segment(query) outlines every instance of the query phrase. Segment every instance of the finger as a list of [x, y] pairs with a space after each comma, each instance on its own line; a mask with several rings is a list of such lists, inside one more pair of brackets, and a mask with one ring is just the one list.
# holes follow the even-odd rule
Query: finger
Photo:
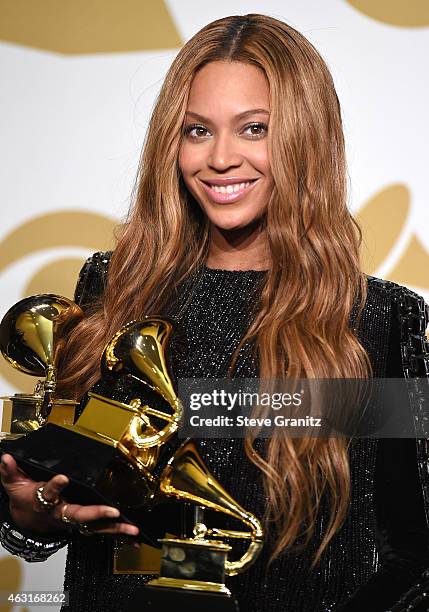
[[[120, 513], [116, 508], [107, 506], [98, 505], [88, 506], [84, 506], [76, 504], [68, 504], [66, 511], [67, 518], [74, 523], [85, 523], [103, 519], [112, 519], [119, 518]], [[61, 510], [57, 510], [56, 514], [61, 518]]]
[[60, 498], [61, 494], [65, 487], [69, 484], [69, 480], [66, 475], [61, 474], [56, 475], [43, 485], [43, 496], [47, 502], [54, 502]]
[[88, 522], [88, 528], [95, 533], [100, 534], [112, 534], [116, 535], [120, 534], [123, 535], [134, 536], [138, 535], [139, 531], [137, 526], [126, 523], [113, 523], [105, 525], [101, 527], [94, 527]]
[[29, 478], [23, 471], [19, 469], [17, 464], [13, 457], [9, 454], [2, 454], [1, 461], [0, 470], [2, 483], [5, 485], [9, 485], [21, 480], [29, 480]]

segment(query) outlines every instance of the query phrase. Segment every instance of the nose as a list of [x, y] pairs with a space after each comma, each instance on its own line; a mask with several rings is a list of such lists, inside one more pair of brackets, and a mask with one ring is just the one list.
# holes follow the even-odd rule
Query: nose
[[243, 160], [243, 157], [238, 148], [238, 143], [234, 142], [233, 136], [226, 133], [219, 133], [212, 141], [207, 161], [209, 167], [220, 172], [228, 169], [231, 167], [237, 167], [241, 165]]

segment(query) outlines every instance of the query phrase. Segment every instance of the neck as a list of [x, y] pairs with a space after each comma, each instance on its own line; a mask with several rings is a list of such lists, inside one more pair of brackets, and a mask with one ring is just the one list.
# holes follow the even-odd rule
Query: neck
[[206, 265], [211, 268], [221, 268], [227, 270], [266, 270], [270, 268], [270, 258], [269, 251], [266, 239], [266, 234], [259, 222], [257, 225], [235, 230], [225, 230], [211, 225], [210, 234], [209, 254], [207, 258]]

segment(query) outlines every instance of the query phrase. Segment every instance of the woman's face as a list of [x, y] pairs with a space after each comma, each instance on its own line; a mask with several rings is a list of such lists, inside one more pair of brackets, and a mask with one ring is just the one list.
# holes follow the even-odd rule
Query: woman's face
[[184, 134], [179, 155], [179, 164], [185, 184], [200, 205], [212, 224], [222, 230], [235, 230], [247, 227], [262, 217], [268, 203], [274, 185], [268, 156], [267, 135], [270, 108], [268, 83], [262, 71], [252, 65], [239, 62], [216, 61], [208, 64], [198, 71], [192, 82], [184, 125]]

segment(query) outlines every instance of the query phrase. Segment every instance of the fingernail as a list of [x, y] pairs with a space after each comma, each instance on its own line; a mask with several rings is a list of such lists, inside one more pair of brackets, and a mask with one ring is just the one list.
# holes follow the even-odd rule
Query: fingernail
[[128, 529], [130, 534], [134, 535], [138, 535], [139, 531], [139, 529], [135, 526], [129, 526], [129, 528]]
[[106, 510], [105, 515], [112, 518], [116, 518], [120, 516], [120, 511], [114, 508], [110, 508]]

